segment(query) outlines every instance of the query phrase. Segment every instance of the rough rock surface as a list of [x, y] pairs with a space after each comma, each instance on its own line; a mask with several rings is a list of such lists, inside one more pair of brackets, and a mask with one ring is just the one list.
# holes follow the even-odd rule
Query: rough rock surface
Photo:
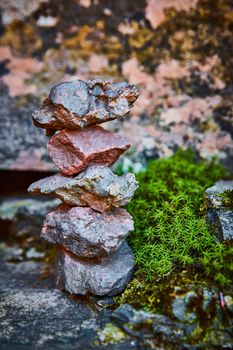
[[223, 195], [225, 191], [229, 191], [229, 195], [233, 196], [233, 181], [218, 181], [215, 185], [211, 187], [206, 190], [207, 204], [209, 208], [207, 212], [207, 220], [211, 227], [216, 238], [220, 241], [233, 240], [233, 208], [228, 206], [225, 204]]
[[79, 129], [91, 124], [98, 124], [121, 117], [128, 113], [133, 103], [137, 98], [139, 94], [135, 86], [127, 84], [126, 82], [116, 83], [112, 83], [98, 79], [90, 81], [87, 83], [81, 80], [60, 83], [52, 88], [49, 97], [40, 110], [33, 114], [35, 125], [47, 129], [59, 130], [63, 128], [70, 129]]
[[63, 204], [47, 215], [42, 231], [42, 237], [50, 242], [60, 244], [66, 249], [78, 256], [91, 258], [96, 257], [102, 257], [107, 255], [118, 249], [122, 242], [133, 229], [133, 222], [131, 217], [124, 208], [116, 208], [105, 213], [99, 213], [89, 208], [77, 207], [73, 207]]
[[48, 150], [51, 157], [54, 162], [65, 175], [73, 175], [82, 171], [90, 165], [104, 165], [108, 166], [113, 164], [123, 152], [127, 150], [130, 146], [125, 138], [110, 131], [104, 129], [98, 126], [90, 126], [80, 131], [71, 131], [63, 130], [51, 138], [48, 144]]
[[[67, 2], [51, 0], [40, 6], [41, 1], [11, 0], [1, 2], [2, 15], [1, 46], [1, 94], [0, 127], [1, 131], [0, 146], [0, 169], [19, 169], [50, 170], [55, 168], [46, 154], [46, 138], [43, 130], [34, 128], [31, 118], [31, 113], [38, 108], [52, 86], [63, 80], [68, 81], [79, 79], [87, 81], [97, 76], [109, 80], [121, 79], [137, 85], [141, 92], [140, 97], [135, 101], [131, 119], [121, 118], [113, 122], [111, 128], [128, 137], [133, 147], [131, 152], [124, 156], [124, 169], [133, 169], [137, 171], [144, 167], [150, 158], [171, 156], [178, 148], [193, 149], [201, 158], [210, 159], [215, 156], [231, 170], [233, 165], [232, 127], [233, 85], [232, 55], [229, 47], [233, 47], [232, 24], [232, 0], [201, 1], [191, 0], [143, 0], [132, 2], [122, 0], [115, 2], [80, 0]], [[41, 27], [43, 21], [49, 23], [56, 16], [54, 26]]]
[[130, 280], [132, 276], [134, 263], [133, 255], [131, 250], [126, 243], [123, 243], [119, 249], [108, 257], [103, 259], [98, 263], [91, 261], [93, 260], [86, 261], [77, 258], [63, 249], [59, 250], [58, 257], [58, 280], [60, 290], [65, 290], [71, 293], [84, 295], [88, 293], [101, 296], [102, 295], [116, 295], [122, 291]]
[[71, 205], [78, 206], [88, 206], [97, 211], [103, 212], [112, 208], [113, 207], [119, 207], [128, 204], [138, 186], [138, 183], [135, 178], [134, 174], [130, 173], [120, 176], [115, 175], [108, 167], [102, 166], [91, 166], [75, 177], [71, 178], [58, 174], [45, 178], [35, 182], [29, 187], [28, 191], [33, 194], [55, 194], [63, 201]]

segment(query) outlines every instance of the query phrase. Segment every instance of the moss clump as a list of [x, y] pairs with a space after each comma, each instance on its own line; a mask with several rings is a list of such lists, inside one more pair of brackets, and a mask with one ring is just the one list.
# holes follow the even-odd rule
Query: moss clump
[[137, 269], [136, 277], [148, 284], [153, 283], [160, 277], [170, 272], [175, 268], [194, 268], [198, 266], [199, 272], [222, 284], [227, 284], [230, 280], [232, 269], [230, 262], [231, 247], [216, 243], [200, 210], [200, 206], [205, 189], [213, 185], [215, 181], [225, 177], [226, 173], [223, 167], [213, 162], [196, 161], [192, 152], [180, 151], [169, 159], [154, 160], [150, 162], [146, 171], [137, 175], [140, 186], [134, 198], [127, 208], [134, 218], [135, 224], [135, 232], [130, 236], [129, 242], [134, 252]]
[[224, 191], [220, 196], [222, 197], [222, 206], [224, 207], [233, 208], [233, 190], [228, 190]]

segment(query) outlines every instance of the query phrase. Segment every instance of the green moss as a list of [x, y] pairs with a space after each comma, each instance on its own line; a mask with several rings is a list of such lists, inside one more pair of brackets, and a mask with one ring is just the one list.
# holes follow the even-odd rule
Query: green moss
[[233, 190], [227, 190], [225, 191], [221, 194], [220, 195], [222, 198], [222, 206], [230, 208], [233, 208]]
[[135, 255], [136, 268], [135, 278], [122, 297], [122, 302], [130, 301], [131, 295], [145, 306], [155, 302], [155, 286], [157, 281], [169, 274], [175, 269], [179, 271], [183, 269], [190, 271], [193, 277], [210, 279], [215, 283], [222, 285], [228, 284], [231, 279], [232, 269], [231, 256], [233, 249], [230, 245], [217, 244], [206, 223], [203, 213], [200, 209], [203, 196], [206, 188], [212, 186], [214, 182], [225, 177], [226, 173], [223, 167], [213, 162], [196, 161], [194, 156], [191, 152], [179, 151], [172, 157], [168, 159], [154, 160], [150, 162], [146, 171], [137, 175], [140, 186], [127, 209], [133, 216], [135, 224], [135, 230], [128, 240]]

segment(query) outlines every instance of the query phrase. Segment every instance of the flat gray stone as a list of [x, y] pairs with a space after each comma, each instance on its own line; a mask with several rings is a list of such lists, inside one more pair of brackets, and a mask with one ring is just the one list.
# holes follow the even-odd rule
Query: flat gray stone
[[[57, 290], [41, 289], [23, 289], [4, 292], [0, 292], [0, 346], [1, 350], [21, 350], [26, 349], [35, 350], [73, 349], [82, 349], [87, 348], [82, 343], [78, 332], [81, 324], [86, 321], [95, 320], [97, 316], [83, 301], [76, 302], [68, 299], [67, 296]], [[90, 338], [90, 333], [87, 328], [87, 333]]]
[[122, 292], [132, 277], [134, 264], [133, 254], [128, 245], [124, 242], [118, 250], [106, 258], [105, 258], [100, 261], [90, 260], [81, 260], [75, 257], [73, 254], [69, 253], [63, 249], [60, 249], [58, 253], [58, 285], [61, 290], [65, 290], [71, 293], [83, 295], [92, 294], [102, 296], [112, 296]]
[[133, 222], [129, 213], [124, 209], [120, 208], [116, 208], [110, 211], [103, 213], [99, 213], [87, 207], [71, 207], [65, 204], [60, 206], [54, 211], [48, 214], [44, 222], [44, 225], [42, 231], [42, 237], [50, 242], [62, 245], [66, 249], [80, 257], [87, 257], [91, 258], [96, 257], [103, 257], [113, 252], [118, 249], [122, 242], [133, 229]]
[[37, 181], [30, 185], [28, 192], [34, 194], [43, 194], [56, 195], [63, 201], [71, 205], [78, 206], [88, 206], [95, 210], [102, 212], [109, 210], [114, 207], [120, 207], [126, 205], [131, 200], [138, 185], [134, 174], [130, 173], [120, 176], [115, 175], [110, 168], [103, 166], [91, 166], [74, 178], [67, 177], [59, 173], [55, 175]]

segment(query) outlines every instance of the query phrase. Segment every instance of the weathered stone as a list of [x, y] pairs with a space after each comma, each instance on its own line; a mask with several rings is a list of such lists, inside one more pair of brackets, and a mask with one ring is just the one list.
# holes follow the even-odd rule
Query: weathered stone
[[130, 146], [125, 138], [110, 131], [104, 129], [98, 126], [90, 126], [80, 131], [71, 131], [63, 130], [52, 137], [48, 144], [48, 150], [51, 157], [54, 162], [65, 175], [72, 175], [80, 172], [90, 165], [103, 165], [108, 166], [113, 164], [123, 152], [127, 150]]
[[29, 187], [28, 191], [33, 194], [55, 194], [63, 201], [71, 205], [78, 206], [88, 206], [97, 211], [103, 212], [112, 208], [113, 207], [118, 207], [126, 205], [131, 199], [138, 185], [134, 174], [130, 173], [120, 176], [115, 175], [110, 168], [103, 166], [90, 166], [74, 178], [71, 178], [58, 174], [45, 178], [35, 182]]
[[218, 241], [222, 242], [223, 241], [229, 240], [233, 240], [233, 210], [221, 209], [220, 210], [210, 209], [207, 213], [207, 220], [210, 225], [213, 232]]
[[87, 261], [76, 258], [73, 254], [69, 253], [63, 249], [60, 249], [58, 255], [58, 285], [61, 290], [65, 290], [71, 293], [84, 295], [88, 293], [96, 295], [116, 295], [122, 291], [130, 280], [133, 272], [133, 255], [131, 250], [126, 243], [123, 243], [116, 252], [98, 262], [91, 260]]
[[91, 258], [94, 257], [103, 257], [118, 249], [122, 242], [127, 236], [129, 232], [133, 230], [133, 222], [131, 217], [124, 208], [116, 208], [105, 213], [99, 213], [89, 208], [77, 207], [73, 207], [63, 204], [54, 211], [48, 214], [44, 222], [44, 225], [42, 231], [42, 237], [50, 242], [59, 244], [78, 256]]
[[211, 187], [206, 190], [207, 204], [209, 208], [207, 212], [206, 218], [211, 227], [214, 234], [217, 240], [221, 242], [227, 240], [233, 240], [233, 209], [227, 205], [227, 201], [224, 201], [224, 197], [223, 195], [225, 191], [228, 191], [229, 195], [233, 196], [233, 181], [224, 181], [222, 180], [215, 183], [215, 185]]
[[81, 80], [75, 80], [77, 81], [63, 82], [53, 87], [49, 95], [49, 99], [45, 100], [44, 104], [41, 109], [33, 114], [34, 123], [41, 128], [59, 130], [63, 128], [68, 129], [79, 129], [91, 124], [99, 124], [111, 120], [122, 117], [130, 111], [130, 107], [137, 98], [139, 94], [135, 86], [125, 82], [117, 83], [110, 83], [109, 81], [95, 80], [90, 81], [87, 83]]

